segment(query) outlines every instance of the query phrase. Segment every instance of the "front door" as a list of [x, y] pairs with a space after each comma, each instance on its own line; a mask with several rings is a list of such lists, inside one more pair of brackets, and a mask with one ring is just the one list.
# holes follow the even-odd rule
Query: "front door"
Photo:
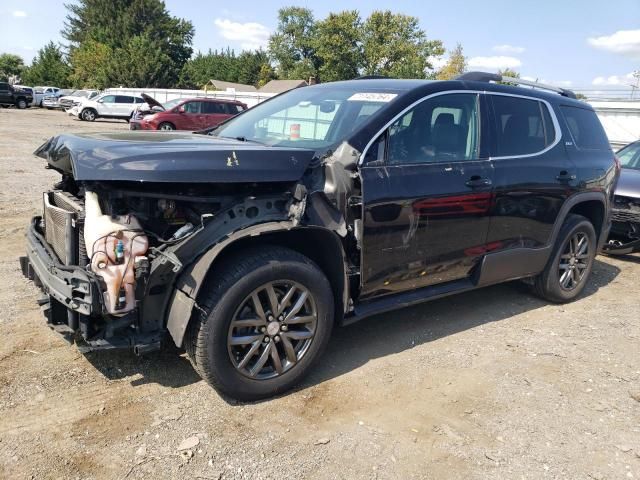
[[368, 151], [361, 169], [364, 219], [362, 265], [362, 298], [409, 290], [468, 277], [485, 251], [492, 195], [493, 168], [485, 149], [486, 135], [480, 125], [487, 122], [484, 95], [470, 92], [428, 96], [419, 104], [401, 115], [376, 141]]

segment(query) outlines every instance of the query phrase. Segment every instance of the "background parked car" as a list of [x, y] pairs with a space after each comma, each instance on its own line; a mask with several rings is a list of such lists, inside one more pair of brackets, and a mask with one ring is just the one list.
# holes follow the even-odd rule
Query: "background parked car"
[[70, 108], [77, 104], [79, 104], [83, 98], [92, 99], [100, 93], [96, 90], [77, 90], [73, 91], [59, 90], [58, 95], [54, 95], [46, 97], [43, 102], [43, 106], [49, 109], [55, 108], [64, 109]]
[[33, 105], [33, 100], [34, 90], [32, 87], [14, 84], [13, 87], [22, 91], [26, 92], [31, 95], [32, 99], [29, 103], [29, 107]]
[[624, 147], [616, 153], [622, 168], [616, 188], [612, 210], [612, 226], [609, 238], [609, 243], [605, 247], [605, 251], [610, 254], [629, 254], [640, 250], [640, 141], [636, 141]]
[[33, 105], [35, 106], [42, 107], [42, 103], [45, 97], [52, 94], [56, 93], [59, 89], [59, 88], [51, 86], [35, 86], [33, 92]]
[[11, 85], [5, 82], [0, 82], [0, 103], [3, 107], [10, 106], [15, 106], [18, 108], [23, 109], [29, 107], [33, 100], [32, 94], [25, 90], [22, 90]]
[[60, 108], [58, 102], [60, 97], [72, 94], [75, 90], [67, 89], [61, 89], [56, 92], [51, 94], [46, 95], [42, 101], [42, 107], [49, 109]]
[[130, 130], [200, 130], [213, 127], [247, 109], [246, 104], [237, 101], [211, 98], [194, 98], [173, 100], [163, 105], [148, 95], [142, 94], [149, 108], [147, 110], [139, 109], [130, 123]]
[[133, 113], [137, 106], [144, 103], [144, 98], [128, 95], [118, 95], [105, 93], [90, 99], [82, 99], [80, 103], [67, 110], [70, 115], [76, 116], [82, 120], [89, 121], [93, 121], [99, 118], [107, 118], [122, 119], [128, 121], [131, 119]]

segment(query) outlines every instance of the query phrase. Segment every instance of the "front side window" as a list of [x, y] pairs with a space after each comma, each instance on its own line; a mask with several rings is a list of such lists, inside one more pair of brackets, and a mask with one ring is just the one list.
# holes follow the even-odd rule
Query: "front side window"
[[388, 130], [388, 164], [432, 163], [471, 160], [479, 158], [479, 95], [470, 93], [440, 95], [430, 98], [422, 102], [395, 121]]
[[197, 114], [201, 113], [201, 102], [188, 102], [183, 105], [183, 108], [186, 113], [193, 114]]
[[103, 103], [115, 103], [116, 97], [115, 95], [107, 95], [103, 97], [102, 96], [101, 101]]
[[544, 103], [537, 100], [503, 95], [491, 95], [495, 117], [496, 149], [495, 156], [499, 157], [506, 156], [531, 155], [543, 151], [555, 141], [556, 133], [547, 107]]

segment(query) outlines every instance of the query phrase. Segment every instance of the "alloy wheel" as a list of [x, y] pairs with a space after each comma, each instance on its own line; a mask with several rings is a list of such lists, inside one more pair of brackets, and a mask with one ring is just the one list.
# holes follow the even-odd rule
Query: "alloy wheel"
[[559, 280], [561, 288], [565, 290], [572, 290], [576, 288], [584, 278], [586, 272], [589, 266], [590, 250], [590, 244], [588, 236], [585, 233], [577, 232], [570, 237], [560, 258], [559, 267]]
[[316, 333], [318, 315], [315, 300], [308, 289], [296, 282], [283, 280], [266, 283], [247, 296], [236, 311], [230, 324], [227, 341], [228, 353], [234, 367], [243, 375], [252, 379], [265, 380], [279, 376], [293, 368], [307, 353]]

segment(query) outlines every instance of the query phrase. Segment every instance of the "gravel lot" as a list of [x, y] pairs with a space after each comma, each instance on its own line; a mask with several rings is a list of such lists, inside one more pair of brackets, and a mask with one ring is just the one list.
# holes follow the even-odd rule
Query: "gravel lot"
[[640, 255], [619, 259], [598, 257], [590, 285], [581, 299], [565, 306], [549, 305], [531, 296], [520, 282], [496, 286], [380, 316], [336, 331], [322, 363], [300, 389], [283, 397], [254, 404], [229, 404], [198, 378], [184, 355], [168, 352], [139, 358], [127, 353], [82, 354], [46, 327], [36, 302], [40, 292], [19, 273], [17, 257], [24, 251], [24, 231], [30, 217], [41, 209], [41, 193], [59, 177], [30, 153], [50, 136], [61, 132], [126, 130], [127, 124], [115, 121], [80, 122], [57, 111], [0, 109], [0, 237], [3, 253], [0, 266], [0, 478], [196, 478], [200, 479], [263, 478], [400, 478], [609, 479], [640, 478]]

